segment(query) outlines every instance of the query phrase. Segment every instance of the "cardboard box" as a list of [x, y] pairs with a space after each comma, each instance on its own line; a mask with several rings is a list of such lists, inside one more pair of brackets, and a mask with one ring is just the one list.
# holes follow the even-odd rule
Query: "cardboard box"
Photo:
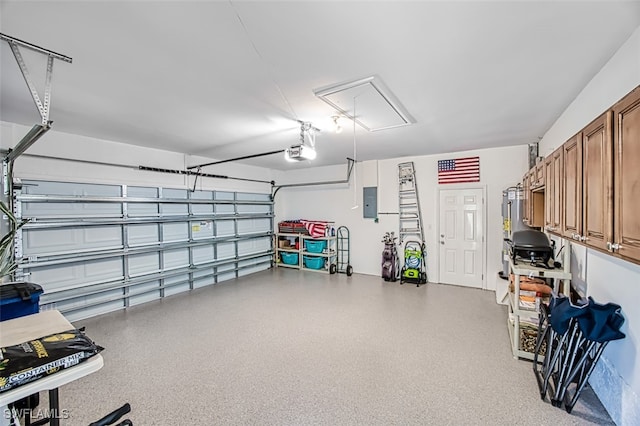
[[289, 240], [285, 239], [280, 239], [282, 240], [278, 240], [278, 248], [290, 248], [290, 244]]

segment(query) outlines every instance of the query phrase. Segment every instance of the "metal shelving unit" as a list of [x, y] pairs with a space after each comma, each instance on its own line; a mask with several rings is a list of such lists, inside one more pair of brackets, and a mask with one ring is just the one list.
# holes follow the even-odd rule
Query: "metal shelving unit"
[[556, 294], [560, 293], [566, 295], [570, 295], [570, 285], [571, 275], [569, 267], [570, 263], [570, 251], [568, 244], [565, 248], [563, 263], [564, 269], [547, 269], [530, 265], [523, 261], [514, 264], [513, 259], [509, 259], [509, 267], [511, 272], [514, 276], [514, 292], [509, 292], [509, 299], [507, 324], [514, 358], [534, 359], [534, 353], [523, 350], [520, 344], [520, 335], [523, 328], [523, 318], [536, 317], [535, 326], [537, 327], [538, 310], [521, 307], [519, 302], [520, 298], [520, 280], [521, 276], [546, 278], [553, 278], [555, 282], [561, 284], [553, 289]]
[[[336, 240], [336, 236], [314, 237], [297, 233], [276, 233], [276, 243], [282, 238], [295, 238], [298, 242], [298, 248], [290, 247], [276, 247], [276, 258], [280, 260], [281, 253], [298, 253], [298, 264], [286, 264], [280, 261], [275, 264], [279, 267], [298, 269], [307, 271], [327, 273], [335, 273], [337, 267], [336, 265], [337, 259]], [[304, 241], [327, 241], [327, 249], [322, 253], [305, 252], [305, 246]], [[308, 268], [304, 264], [303, 256], [320, 257], [325, 259], [323, 268], [319, 269]]]

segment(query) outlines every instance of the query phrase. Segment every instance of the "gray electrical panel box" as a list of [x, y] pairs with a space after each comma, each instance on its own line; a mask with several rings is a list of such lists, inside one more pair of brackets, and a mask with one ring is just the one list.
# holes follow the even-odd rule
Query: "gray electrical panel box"
[[363, 187], [363, 203], [364, 201], [363, 216], [365, 218], [377, 218], [377, 187]]

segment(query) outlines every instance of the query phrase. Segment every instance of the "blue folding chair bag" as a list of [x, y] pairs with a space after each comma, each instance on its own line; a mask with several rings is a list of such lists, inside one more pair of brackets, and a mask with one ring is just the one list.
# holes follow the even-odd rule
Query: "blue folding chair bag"
[[578, 324], [584, 336], [589, 340], [600, 342], [605, 342], [624, 338], [625, 334], [619, 331], [624, 322], [624, 318], [621, 313], [621, 307], [614, 303], [600, 304], [594, 301], [592, 297], [589, 297], [587, 313], [577, 318]]
[[554, 331], [560, 335], [564, 335], [569, 328], [571, 319], [585, 315], [587, 310], [587, 304], [579, 306], [573, 305], [568, 297], [552, 297], [549, 304], [550, 312], [549, 322]]

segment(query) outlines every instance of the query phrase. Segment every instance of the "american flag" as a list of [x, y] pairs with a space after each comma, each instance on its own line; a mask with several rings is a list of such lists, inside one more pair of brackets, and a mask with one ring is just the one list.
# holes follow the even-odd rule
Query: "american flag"
[[308, 231], [310, 236], [314, 238], [323, 237], [325, 236], [327, 226], [327, 222], [302, 220], [300, 222], [305, 226]]
[[479, 157], [469, 157], [467, 158], [463, 158], [444, 160], [438, 160], [438, 184], [472, 182], [480, 182]]

